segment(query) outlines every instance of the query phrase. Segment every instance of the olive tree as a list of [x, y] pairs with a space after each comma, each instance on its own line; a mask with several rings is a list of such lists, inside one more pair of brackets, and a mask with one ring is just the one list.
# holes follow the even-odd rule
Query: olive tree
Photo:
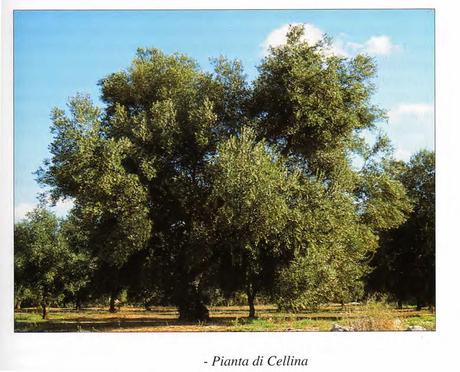
[[[214, 71], [204, 72], [193, 59], [179, 53], [168, 55], [156, 49], [140, 49], [127, 69], [110, 74], [100, 81], [104, 106], [97, 109], [87, 97], [77, 96], [70, 101], [68, 112], [56, 108], [53, 113], [51, 156], [38, 173], [40, 182], [50, 187], [53, 200], [68, 196], [75, 200], [75, 212], [86, 235], [90, 254], [95, 261], [95, 287], [111, 294], [111, 305], [122, 287], [154, 293], [164, 302], [177, 305], [181, 319], [208, 319], [206, 291], [217, 285], [230, 291], [244, 290], [248, 296], [251, 317], [255, 315], [254, 300], [257, 293], [270, 292], [278, 298], [308, 298], [314, 303], [359, 296], [362, 280], [368, 269], [366, 259], [376, 247], [379, 232], [403, 222], [408, 208], [407, 198], [400, 181], [393, 176], [378, 153], [385, 147], [385, 140], [370, 149], [360, 136], [364, 130], [374, 130], [385, 116], [383, 111], [371, 103], [375, 65], [370, 57], [341, 58], [328, 52], [328, 38], [312, 46], [303, 40], [303, 27], [291, 27], [286, 45], [271, 49], [259, 66], [259, 75], [249, 84], [240, 63], [222, 58], [214, 60]], [[364, 166], [360, 170], [353, 167], [353, 156], [365, 157]], [[289, 291], [297, 283], [299, 290]]]
[[61, 243], [59, 222], [55, 215], [42, 207], [38, 207], [27, 214], [26, 218], [15, 224], [14, 234], [15, 244], [15, 288], [27, 289], [35, 295], [41, 307], [43, 320], [47, 317], [48, 307], [52, 301], [58, 301], [62, 296], [66, 282], [65, 277], [71, 258], [71, 254], [65, 245]]

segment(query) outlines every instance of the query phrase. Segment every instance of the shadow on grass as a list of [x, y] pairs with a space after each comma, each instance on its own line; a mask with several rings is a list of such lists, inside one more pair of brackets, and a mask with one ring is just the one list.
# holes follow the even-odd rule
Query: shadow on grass
[[[19, 320], [15, 321], [15, 332], [107, 332], [115, 330], [120, 331], [134, 329], [148, 328], [151, 332], [155, 332], [155, 328], [162, 328], [167, 327], [169, 331], [184, 331], [183, 327], [192, 326], [203, 326], [230, 327], [236, 324], [241, 325], [251, 324], [253, 321], [244, 316], [211, 316], [211, 319], [205, 322], [200, 322], [182, 321], [176, 318], [169, 319], [155, 318], [146, 316], [142, 317], [130, 318], [118, 317], [115, 315], [112, 317], [99, 318], [96, 316], [88, 316], [70, 317], [63, 319], [50, 319], [37, 322], [24, 320]], [[290, 316], [287, 318], [293, 321], [309, 320], [313, 321], [317, 320], [336, 321], [342, 319], [342, 317], [336, 316]], [[268, 318], [264, 316], [255, 320], [262, 321]], [[285, 321], [287, 317], [278, 317], [280, 321]], [[278, 319], [269, 317], [270, 321]]]
[[116, 329], [145, 328], [153, 328], [169, 326], [173, 326], [196, 325], [196, 323], [182, 322], [178, 320], [148, 319], [122, 319], [116, 318], [96, 319], [86, 318], [88, 319], [77, 320], [73, 319], [57, 320], [49, 320], [35, 323], [29, 322], [23, 322], [15, 321], [15, 332], [91, 332], [95, 331], [102, 332], [107, 332]]

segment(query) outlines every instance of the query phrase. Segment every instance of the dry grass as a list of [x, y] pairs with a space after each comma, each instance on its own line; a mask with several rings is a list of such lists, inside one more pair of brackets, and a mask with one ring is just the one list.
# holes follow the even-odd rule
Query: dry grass
[[347, 318], [347, 326], [354, 331], [390, 331], [401, 330], [402, 324], [397, 312], [386, 303], [378, 302], [374, 300], [370, 300], [362, 306], [353, 308]]

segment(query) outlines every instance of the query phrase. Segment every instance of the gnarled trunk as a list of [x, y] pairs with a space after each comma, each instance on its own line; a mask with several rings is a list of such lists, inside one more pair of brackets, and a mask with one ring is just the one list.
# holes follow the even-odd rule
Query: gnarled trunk
[[179, 313], [179, 319], [186, 321], [204, 321], [209, 320], [209, 311], [205, 305], [200, 292], [197, 287], [191, 284], [186, 287], [182, 293], [182, 295], [176, 300]]

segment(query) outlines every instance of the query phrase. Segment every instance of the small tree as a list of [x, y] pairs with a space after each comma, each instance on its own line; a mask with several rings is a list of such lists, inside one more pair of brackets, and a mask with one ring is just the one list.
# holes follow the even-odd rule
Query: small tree
[[39, 207], [27, 214], [26, 219], [20, 222], [15, 225], [15, 275], [17, 285], [27, 288], [37, 294], [42, 310], [42, 316], [44, 320], [47, 315], [47, 309], [51, 301], [59, 300], [62, 296], [66, 284], [64, 278], [66, 273], [66, 269], [71, 255], [66, 246], [61, 243], [59, 236], [59, 221], [53, 214], [42, 207]]

